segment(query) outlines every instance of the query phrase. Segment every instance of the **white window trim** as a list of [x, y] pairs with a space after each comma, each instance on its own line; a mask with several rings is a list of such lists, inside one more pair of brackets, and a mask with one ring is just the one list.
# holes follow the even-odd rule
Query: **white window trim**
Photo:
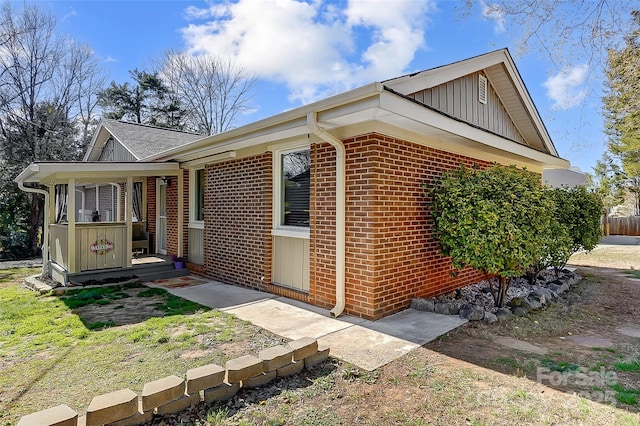
[[309, 228], [301, 227], [282, 226], [282, 227], [272, 230], [271, 235], [274, 236], [294, 238], [305, 239], [310, 239], [310, 232]]
[[272, 175], [273, 179], [272, 208], [273, 227], [272, 236], [283, 236], [295, 238], [309, 238], [309, 227], [304, 227], [286, 226], [281, 224], [282, 206], [282, 180], [281, 176], [282, 170], [282, 155], [303, 150], [310, 150], [310, 143], [307, 141], [297, 143], [290, 142], [279, 146], [270, 146], [269, 148], [273, 153], [273, 170]]
[[[196, 189], [197, 173], [200, 170], [204, 170], [204, 164], [200, 167], [194, 167], [189, 169], [189, 220], [188, 227], [196, 229], [204, 229], [204, 220], [196, 220], [197, 215], [196, 208], [197, 203], [196, 197], [197, 187]], [[205, 185], [205, 191], [206, 189], [206, 183]]]

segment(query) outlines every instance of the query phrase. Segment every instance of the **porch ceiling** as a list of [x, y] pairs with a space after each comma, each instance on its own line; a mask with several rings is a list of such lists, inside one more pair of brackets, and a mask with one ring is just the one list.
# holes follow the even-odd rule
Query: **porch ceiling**
[[154, 162], [131, 162], [125, 163], [103, 162], [37, 162], [28, 166], [15, 178], [14, 182], [49, 184], [65, 183], [73, 177], [77, 183], [90, 183], [126, 180], [129, 177], [162, 176], [177, 176], [181, 171], [177, 162], [158, 163]]

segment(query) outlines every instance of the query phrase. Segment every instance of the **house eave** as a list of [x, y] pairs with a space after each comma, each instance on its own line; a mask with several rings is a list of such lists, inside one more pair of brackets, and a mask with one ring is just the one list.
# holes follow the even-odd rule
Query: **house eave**
[[551, 153], [547, 153], [498, 135], [425, 107], [392, 92], [384, 92], [380, 98], [380, 110], [376, 115], [376, 120], [386, 123], [395, 127], [405, 129], [419, 135], [438, 140], [443, 142], [442, 147], [446, 150], [447, 144], [457, 147], [458, 153], [461, 147], [473, 145], [483, 145], [485, 150], [489, 150], [506, 158], [512, 158], [521, 162], [530, 162], [542, 168], [569, 168], [569, 162]]
[[[456, 79], [480, 70], [486, 70], [490, 81], [494, 76], [490, 75], [494, 70], [496, 65], [502, 64], [506, 73], [513, 84], [512, 87], [516, 92], [523, 109], [535, 128], [536, 134], [529, 137], [539, 139], [553, 157], [559, 155], [549, 135], [521, 76], [507, 49], [501, 49], [492, 52], [418, 73], [388, 80], [384, 82], [386, 86], [399, 93], [407, 94], [434, 87]], [[518, 111], [521, 107], [513, 107]], [[503, 70], [498, 71], [501, 75]]]
[[[348, 137], [344, 130], [365, 126], [372, 132], [383, 127], [387, 135], [401, 138], [408, 132], [412, 134], [412, 140], [427, 145], [436, 146], [440, 149], [463, 153], [471, 147], [477, 153], [483, 150], [505, 160], [524, 165], [532, 165], [539, 169], [548, 168], [568, 168], [570, 163], [554, 154], [546, 153], [448, 116], [438, 111], [430, 109], [394, 92], [386, 90], [373, 96], [365, 97], [346, 104], [339, 105], [317, 112], [318, 123], [325, 129], [343, 137]], [[291, 138], [306, 136], [309, 132], [305, 118], [298, 109], [296, 114], [291, 113], [287, 120], [271, 126], [266, 125], [251, 132], [241, 133], [225, 139], [230, 134], [218, 135], [219, 141], [173, 154], [173, 159], [182, 163], [196, 162], [204, 158], [263, 144], [267, 144]]]
[[[306, 125], [306, 117], [308, 113], [328, 110], [378, 96], [384, 89], [382, 83], [372, 83], [344, 93], [333, 96], [295, 109], [281, 113], [229, 131], [208, 137], [190, 144], [165, 151], [155, 155], [142, 159], [142, 161], [166, 161], [170, 160], [189, 161], [209, 154], [211, 147], [216, 153], [238, 148], [231, 148], [234, 144], [240, 147], [244, 146], [243, 141], [251, 140], [246, 146], [256, 145], [274, 140], [300, 135], [308, 132]], [[220, 151], [219, 147], [227, 147]]]
[[70, 179], [75, 179], [79, 182], [114, 181], [126, 180], [127, 177], [161, 176], [174, 176], [180, 173], [179, 164], [175, 162], [155, 163], [149, 162], [145, 163], [137, 162], [120, 163], [108, 162], [39, 162], [28, 165], [14, 180], [14, 182], [48, 184], [65, 183]]

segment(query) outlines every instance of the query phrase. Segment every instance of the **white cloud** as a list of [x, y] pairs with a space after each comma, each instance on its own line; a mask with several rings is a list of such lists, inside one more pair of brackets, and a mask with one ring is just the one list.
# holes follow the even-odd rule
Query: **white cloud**
[[424, 34], [427, 15], [432, 9], [431, 3], [419, 0], [399, 0], [391, 3], [387, 0], [352, 0], [346, 5], [315, 0], [308, 2], [293, 0], [258, 1], [254, 0], [239, 0], [235, 2], [218, 3], [205, 9], [193, 7], [187, 9], [186, 16], [193, 21], [181, 31], [189, 50], [192, 54], [204, 53], [229, 56], [246, 69], [259, 77], [285, 83], [290, 91], [290, 99], [306, 103], [327, 95], [349, 89], [357, 85], [396, 76], [406, 71], [416, 51], [424, 47]]
[[495, 4], [488, 4], [483, 1], [481, 2], [482, 8], [482, 14], [483, 18], [494, 22], [494, 33], [499, 34], [506, 32], [505, 24], [505, 20], [504, 13], [500, 6]]
[[584, 87], [588, 74], [589, 69], [588, 64], [582, 64], [577, 66], [570, 66], [566, 67], [557, 74], [548, 78], [543, 84], [547, 91], [547, 95], [552, 101], [552, 108], [556, 110], [567, 110], [580, 104], [589, 92]]
[[66, 22], [72, 18], [73, 17], [77, 16], [77, 12], [76, 11], [73, 7], [69, 7], [68, 11], [66, 14], [65, 13], [61, 19], [62, 22]]

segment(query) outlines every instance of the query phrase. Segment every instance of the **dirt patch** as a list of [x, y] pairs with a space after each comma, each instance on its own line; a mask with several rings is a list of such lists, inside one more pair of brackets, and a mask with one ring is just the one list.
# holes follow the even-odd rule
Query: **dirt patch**
[[[468, 323], [425, 347], [456, 359], [462, 360], [503, 373], [526, 377], [533, 381], [545, 384], [563, 392], [576, 393], [598, 399], [607, 391], [612, 399], [616, 393], [610, 386], [614, 380], [632, 390], [640, 390], [640, 373], [616, 368], [622, 363], [632, 363], [640, 358], [640, 339], [621, 333], [616, 329], [640, 322], [640, 285], [619, 273], [594, 267], [580, 267], [577, 272], [586, 278], [559, 301], [544, 311], [534, 312], [527, 318], [517, 318], [495, 325], [489, 325], [478, 322]], [[525, 350], [498, 345], [493, 342], [503, 336], [509, 336], [532, 345], [547, 348], [547, 354], [536, 354]], [[575, 379], [578, 372], [595, 379], [588, 384]], [[640, 411], [637, 403], [624, 406], [631, 411]], [[597, 380], [598, 374], [608, 379]]]
[[198, 278], [190, 276], [181, 277], [168, 279], [157, 280], [153, 281], [153, 283], [162, 287], [167, 288], [181, 288], [194, 286], [206, 284], [208, 281]]
[[161, 317], [165, 315], [163, 311], [156, 308], [166, 299], [162, 296], [142, 297], [136, 297], [145, 287], [139, 288], [125, 289], [121, 291], [130, 297], [114, 300], [107, 304], [103, 305], [93, 304], [77, 308], [76, 312], [81, 318], [85, 324], [110, 323], [115, 326], [119, 326], [139, 323], [153, 317]]
[[[640, 390], [640, 372], [616, 370], [616, 364], [640, 359], [640, 339], [620, 333], [618, 329], [637, 329], [640, 298], [639, 285], [617, 271], [594, 268], [581, 268], [578, 272], [586, 278], [565, 295], [561, 303], [554, 303], [545, 310], [532, 313], [528, 318], [518, 318], [490, 325], [480, 321], [471, 322], [375, 371], [365, 371], [335, 359], [292, 378], [276, 380], [264, 388], [241, 390], [235, 398], [212, 405], [202, 404], [178, 415], [153, 418], [153, 425], [202, 424], [265, 424], [380, 425], [433, 424], [450, 425], [491, 424], [640, 424], [638, 404], [625, 404], [616, 399], [617, 392], [607, 384], [614, 380], [620, 390]], [[597, 336], [612, 342], [611, 348], [583, 346], [569, 340], [573, 336]], [[495, 344], [497, 336], [507, 337], [509, 342], [527, 343], [516, 349]], [[231, 354], [241, 347], [234, 341], [222, 345]], [[547, 354], [527, 352], [530, 347], [547, 348]], [[592, 382], [576, 381], [578, 371]], [[548, 376], [538, 378], [538, 367]]]

